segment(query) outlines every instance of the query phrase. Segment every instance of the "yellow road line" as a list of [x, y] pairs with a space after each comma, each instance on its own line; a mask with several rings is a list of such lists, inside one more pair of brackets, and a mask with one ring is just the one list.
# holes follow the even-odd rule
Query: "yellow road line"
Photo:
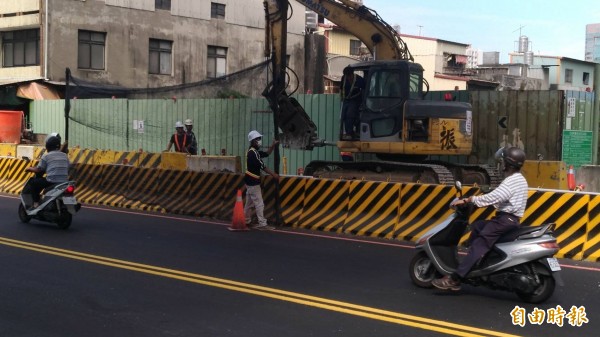
[[199, 284], [285, 301], [347, 314], [438, 332], [450, 335], [470, 337], [494, 336], [503, 337], [514, 337], [514, 335], [431, 319], [385, 310], [298, 293], [203, 275], [122, 260], [115, 259], [73, 251], [0, 237], [0, 244], [92, 263], [123, 269]]

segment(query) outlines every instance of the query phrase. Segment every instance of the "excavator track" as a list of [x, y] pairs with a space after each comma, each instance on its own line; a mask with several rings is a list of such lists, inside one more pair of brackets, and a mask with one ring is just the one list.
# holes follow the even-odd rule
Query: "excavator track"
[[459, 164], [440, 161], [428, 161], [430, 160], [424, 162], [424, 163], [444, 166], [453, 173], [455, 179], [460, 181], [466, 185], [470, 185], [489, 186], [491, 189], [496, 187], [502, 182], [502, 175], [495, 167], [485, 164], [481, 165], [473, 164]]
[[320, 178], [381, 181], [422, 183], [435, 184], [453, 184], [455, 180], [452, 172], [442, 165], [432, 164], [409, 163], [390, 161], [370, 161], [358, 162], [336, 161], [312, 161], [305, 167], [304, 174], [308, 176], [312, 176]]

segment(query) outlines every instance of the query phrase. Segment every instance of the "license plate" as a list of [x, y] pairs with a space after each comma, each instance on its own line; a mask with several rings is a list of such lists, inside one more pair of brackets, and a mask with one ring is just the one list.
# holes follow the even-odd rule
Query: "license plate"
[[76, 198], [74, 197], [63, 197], [62, 199], [64, 204], [69, 205], [76, 205], [77, 203]]
[[557, 259], [555, 258], [547, 258], [548, 263], [551, 270], [552, 271], [560, 271], [561, 269], [560, 265], [559, 264]]

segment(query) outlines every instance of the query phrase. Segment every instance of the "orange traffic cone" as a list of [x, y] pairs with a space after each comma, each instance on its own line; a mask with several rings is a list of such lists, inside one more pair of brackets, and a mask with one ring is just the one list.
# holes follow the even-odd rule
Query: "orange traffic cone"
[[575, 179], [575, 174], [573, 166], [574, 165], [570, 165], [567, 175], [567, 179], [568, 189], [570, 190], [574, 190], [576, 186]]
[[246, 226], [245, 222], [244, 207], [242, 199], [242, 192], [239, 188], [237, 192], [236, 202], [234, 207], [232, 221], [232, 225], [227, 230], [234, 231], [247, 231], [250, 229]]

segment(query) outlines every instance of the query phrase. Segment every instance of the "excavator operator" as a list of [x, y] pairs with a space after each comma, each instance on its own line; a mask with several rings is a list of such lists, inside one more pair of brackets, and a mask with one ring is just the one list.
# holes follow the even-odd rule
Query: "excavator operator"
[[343, 75], [341, 81], [341, 89], [340, 91], [342, 103], [341, 118], [343, 122], [344, 131], [342, 136], [342, 140], [350, 140], [359, 139], [359, 130], [360, 120], [359, 109], [361, 102], [361, 97], [366, 84], [363, 77], [354, 74], [353, 70], [349, 66], [343, 69]]

